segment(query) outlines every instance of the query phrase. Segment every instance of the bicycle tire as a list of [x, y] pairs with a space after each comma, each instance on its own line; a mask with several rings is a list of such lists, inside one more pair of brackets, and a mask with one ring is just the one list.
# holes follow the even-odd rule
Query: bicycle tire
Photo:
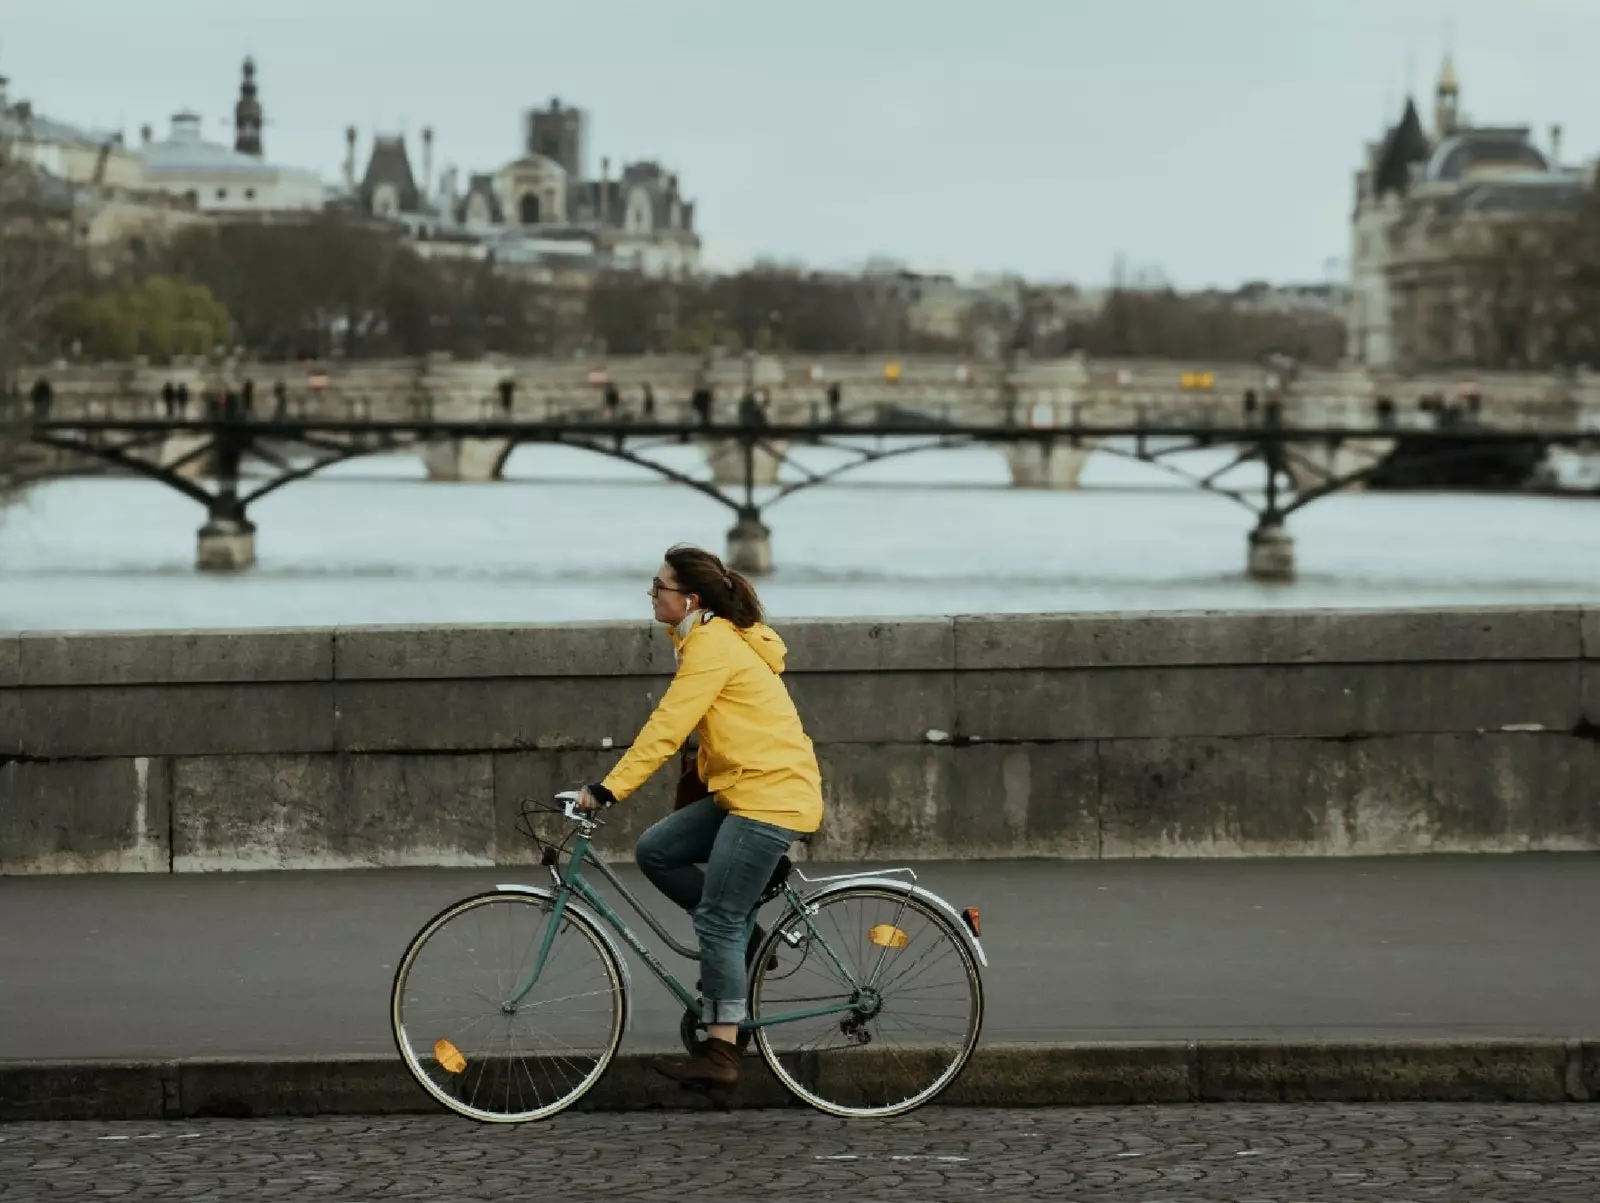
[[[886, 1001], [871, 1018], [855, 1013], [838, 1022], [842, 1035], [858, 1043], [833, 1050], [787, 1053], [775, 1048], [775, 1039], [789, 1024], [764, 1026], [755, 1029], [755, 1041], [770, 1070], [793, 1096], [823, 1113], [846, 1118], [887, 1117], [906, 1114], [934, 1100], [960, 1078], [980, 1038], [985, 1005], [981, 969], [964, 934], [941, 908], [909, 891], [879, 884], [834, 889], [801, 901], [804, 909], [819, 908], [812, 921], [816, 926], [829, 909], [854, 901], [875, 901], [916, 916], [926, 931], [936, 934], [942, 947], [953, 951], [969, 1001], [969, 1013], [959, 1040], [948, 1059], [926, 1085], [900, 1098], [876, 1104], [853, 1103], [827, 1097], [819, 1087], [823, 1083], [844, 1087], [854, 1083], [864, 1095], [869, 1093], [875, 1067], [889, 1083], [898, 1074], [910, 1077], [917, 1060], [928, 1056], [928, 1049], [905, 1046], [906, 1057], [891, 1046], [889, 1056], [861, 1057], [853, 1064], [844, 1060], [872, 1041], [860, 1039], [861, 1032], [892, 1012]], [[792, 909], [773, 926], [760, 950], [759, 970], [750, 984], [749, 1007], [752, 1018], [761, 1018], [768, 986], [797, 973], [811, 954], [785, 936], [809, 932], [800, 912]], [[855, 1031], [846, 1033], [845, 1026], [854, 1019]], [[779, 967], [771, 968], [773, 956], [779, 957]], [[801, 942], [809, 944], [809, 936], [800, 935]], [[875, 952], [881, 970], [883, 955]]]
[[[574, 1087], [543, 1105], [510, 1109], [513, 1087], [520, 1103], [523, 1097], [523, 1080], [509, 1063], [497, 1067], [505, 1077], [507, 1110], [495, 1111], [467, 1102], [445, 1087], [468, 1075], [463, 1070], [447, 1070], [444, 1076], [435, 1076], [434, 1067], [446, 1068], [436, 1045], [426, 1046], [430, 1032], [420, 1034], [425, 1047], [418, 1049], [407, 1026], [407, 991], [413, 970], [432, 940], [449, 929], [452, 922], [501, 903], [513, 908], [536, 908], [547, 922], [555, 898], [548, 890], [526, 891], [494, 890], [461, 899], [439, 912], [416, 932], [397, 966], [391, 988], [390, 1007], [391, 1032], [402, 1060], [418, 1084], [440, 1105], [467, 1118], [486, 1123], [520, 1123], [548, 1119], [576, 1103], [600, 1080], [613, 1060], [624, 1034], [628, 1005], [626, 972], [595, 920], [570, 900], [563, 911], [563, 931], [576, 932], [597, 958], [605, 990], [610, 997], [611, 1014], [600, 1035], [593, 1066], [584, 1072]], [[480, 1087], [495, 1059], [487, 1056], [462, 1057], [471, 1066], [477, 1066]], [[548, 1054], [533, 1062], [552, 1086], [556, 1083]], [[529, 1086], [538, 1091], [538, 1077], [526, 1063], [522, 1065]], [[486, 989], [478, 992], [481, 1007], [492, 1005], [493, 994]], [[495, 1007], [506, 1019], [508, 1034], [513, 1014]], [[500, 976], [497, 987], [504, 994], [506, 977]], [[570, 1062], [571, 1057], [556, 1053], [556, 1060]], [[451, 1040], [464, 1038], [451, 1032]]]

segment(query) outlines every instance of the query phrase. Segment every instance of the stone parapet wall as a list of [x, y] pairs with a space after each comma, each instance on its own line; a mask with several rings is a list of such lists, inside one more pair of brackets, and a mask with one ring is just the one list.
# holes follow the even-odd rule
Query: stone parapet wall
[[[816, 859], [875, 862], [959, 857], [1302, 856], [1600, 849], [1600, 609], [1543, 609], [986, 617], [909, 621], [811, 620], [780, 623], [791, 650], [789, 681], [823, 764], [828, 819], [807, 854]], [[535, 851], [515, 830], [519, 803], [596, 777], [617, 758], [663, 691], [673, 666], [667, 640], [645, 624], [0, 636], [0, 873], [529, 864]], [[620, 856], [667, 807], [671, 768], [609, 818], [603, 849]]]

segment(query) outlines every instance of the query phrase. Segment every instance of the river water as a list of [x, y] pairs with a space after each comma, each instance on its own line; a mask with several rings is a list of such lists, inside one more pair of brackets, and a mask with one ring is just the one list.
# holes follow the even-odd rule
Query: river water
[[[791, 496], [767, 511], [777, 568], [759, 587], [774, 617], [841, 615], [901, 616], [1020, 612], [1600, 603], [1600, 500], [1457, 494], [1345, 494], [1322, 500], [1291, 518], [1301, 577], [1291, 585], [1254, 584], [1243, 574], [1250, 513], [1227, 499], [1195, 491], [1149, 467], [1103, 454], [1090, 459], [1078, 492], [1013, 491], [998, 450], [928, 452], [880, 462], [834, 483]], [[259, 565], [234, 577], [203, 576], [193, 569], [200, 507], [161, 485], [133, 479], [75, 479], [38, 487], [0, 517], [0, 630], [123, 629], [439, 623], [516, 623], [648, 617], [645, 587], [666, 546], [684, 540], [722, 551], [732, 514], [713, 500], [643, 469], [572, 449], [526, 446], [512, 456], [504, 482], [486, 485], [429, 484], [415, 455], [356, 461], [278, 491], [253, 508]], [[694, 447], [672, 447], [658, 453], [676, 468], [704, 473]], [[805, 448], [795, 454], [814, 471], [837, 461], [837, 452]], [[1201, 451], [1187, 462], [1202, 472], [1216, 461]], [[1231, 482], [1256, 484], [1243, 468]]]

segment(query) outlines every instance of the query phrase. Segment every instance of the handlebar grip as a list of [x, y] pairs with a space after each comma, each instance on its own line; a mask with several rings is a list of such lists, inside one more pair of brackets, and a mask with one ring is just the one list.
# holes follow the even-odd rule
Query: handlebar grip
[[557, 801], [562, 804], [562, 814], [572, 822], [586, 822], [593, 823], [597, 821], [592, 811], [583, 810], [578, 807], [578, 800], [582, 791], [564, 791], [555, 795]]

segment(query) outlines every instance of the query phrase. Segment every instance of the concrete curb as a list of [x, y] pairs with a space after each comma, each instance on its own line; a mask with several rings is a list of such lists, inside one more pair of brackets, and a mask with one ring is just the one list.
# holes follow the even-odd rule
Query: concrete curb
[[[1600, 1101], [1600, 1039], [1385, 1042], [1278, 1042], [1224, 1041], [981, 1046], [961, 1078], [940, 1100], [943, 1105], [1024, 1107], [1170, 1103], [1343, 1101], [1560, 1102]], [[136, 1061], [0, 1061], [0, 1121], [113, 1120], [431, 1113], [440, 1110], [392, 1055], [374, 1056]], [[578, 1109], [602, 1111], [652, 1110], [699, 1106], [649, 1068], [650, 1053], [622, 1053]], [[736, 1105], [745, 1108], [792, 1107], [796, 1104], [752, 1054]]]

